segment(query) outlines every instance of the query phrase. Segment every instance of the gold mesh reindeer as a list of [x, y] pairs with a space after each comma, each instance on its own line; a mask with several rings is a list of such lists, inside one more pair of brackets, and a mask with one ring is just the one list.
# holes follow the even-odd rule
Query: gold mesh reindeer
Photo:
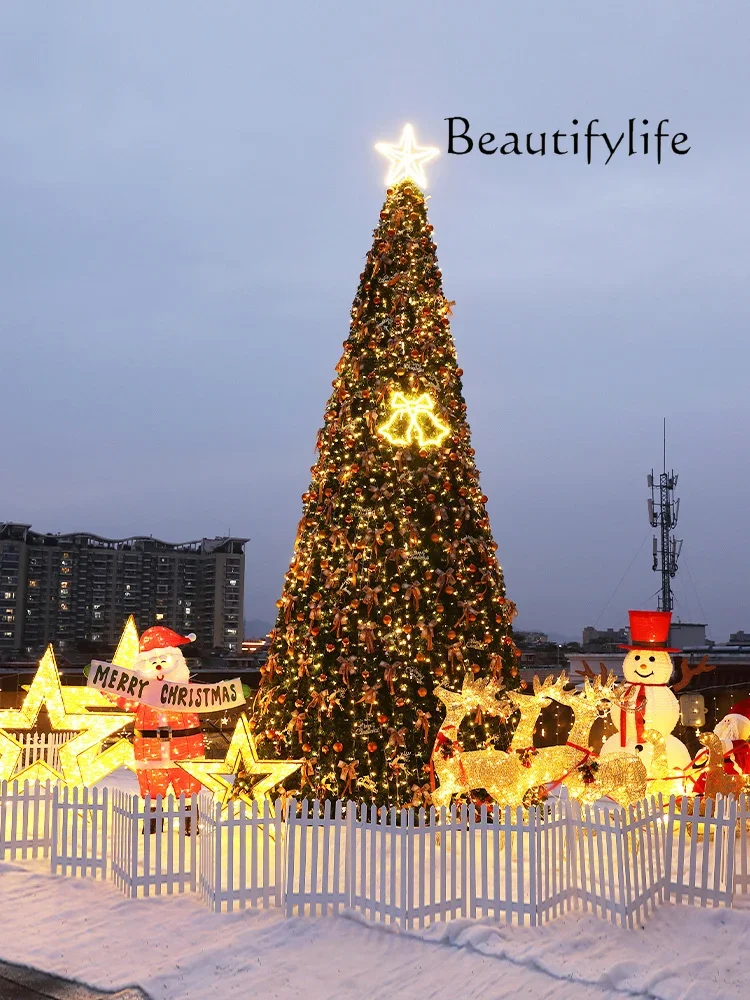
[[[432, 757], [435, 773], [441, 785], [432, 795], [435, 806], [447, 805], [453, 796], [482, 788], [500, 805], [516, 805], [526, 800], [527, 794], [543, 786], [565, 784], [572, 796], [590, 803], [605, 795], [624, 805], [644, 795], [646, 791], [646, 769], [640, 759], [629, 754], [611, 754], [600, 761], [589, 745], [590, 731], [595, 721], [608, 711], [615, 692], [615, 676], [586, 678], [583, 691], [567, 690], [569, 682], [566, 673], [561, 673], [559, 677], [549, 676], [542, 682], [534, 676], [532, 693], [507, 691], [504, 703], [496, 700], [500, 687], [491, 681], [473, 681], [467, 675], [461, 693], [439, 688], [435, 692], [447, 707], [446, 718], [438, 734]], [[507, 753], [491, 749], [463, 753], [458, 740], [458, 728], [466, 715], [476, 707], [487, 714], [508, 714], [508, 703], [521, 714]], [[538, 748], [533, 747], [533, 735], [541, 711], [553, 700], [570, 707], [575, 715], [566, 745]]]
[[593, 802], [605, 795], [622, 805], [626, 805], [644, 795], [646, 791], [647, 771], [641, 760], [629, 753], [614, 753], [599, 759], [589, 745], [590, 731], [596, 719], [606, 714], [615, 695], [616, 683], [614, 675], [610, 673], [603, 677], [585, 678], [583, 691], [566, 690], [567, 678], [563, 672], [555, 685], [549, 687], [549, 697], [571, 708], [574, 713], [574, 720], [565, 746], [547, 748], [539, 752], [538, 771], [545, 770], [540, 782], [564, 783], [571, 797], [584, 802]]
[[500, 701], [497, 697], [502, 688], [502, 684], [492, 679], [474, 679], [466, 673], [460, 693], [440, 686], [435, 689], [435, 694], [446, 707], [446, 715], [438, 733], [431, 757], [435, 775], [440, 785], [432, 794], [432, 801], [436, 807], [447, 806], [454, 795], [467, 794], [477, 788], [486, 788], [487, 770], [508, 757], [507, 753], [490, 748], [482, 750], [463, 752], [459, 738], [459, 729], [463, 720], [469, 713], [476, 711], [489, 715], [501, 715], [507, 717], [509, 710], [507, 700]]
[[705, 771], [706, 779], [704, 793], [704, 798], [715, 799], [717, 795], [726, 796], [733, 795], [738, 797], [744, 790], [744, 776], [740, 774], [729, 774], [724, 769], [724, 753], [722, 741], [714, 732], [706, 732], [700, 735], [700, 740], [708, 750], [708, 760]]

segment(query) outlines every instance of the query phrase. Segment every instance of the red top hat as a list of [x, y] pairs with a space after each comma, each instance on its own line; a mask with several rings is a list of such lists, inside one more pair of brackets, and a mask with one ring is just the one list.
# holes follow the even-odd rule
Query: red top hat
[[671, 648], [667, 646], [672, 613], [667, 611], [645, 611], [629, 610], [631, 641], [632, 645], [621, 645], [620, 648], [629, 650], [648, 649], [657, 649], [670, 653], [678, 652], [678, 648]]

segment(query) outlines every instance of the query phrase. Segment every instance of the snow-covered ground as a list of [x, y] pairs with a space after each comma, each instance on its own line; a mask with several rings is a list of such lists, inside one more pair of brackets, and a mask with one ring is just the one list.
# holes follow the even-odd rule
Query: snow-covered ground
[[0, 958], [30, 965], [109, 989], [138, 984], [156, 1000], [211, 1000], [268, 998], [318, 1000], [390, 1000], [418, 995], [425, 1000], [491, 1000], [514, 997], [584, 1000], [605, 997], [640, 996], [671, 1000], [727, 1000], [746, 995], [746, 956], [750, 950], [750, 912], [662, 906], [641, 931], [623, 931], [592, 917], [572, 914], [538, 930], [454, 921], [409, 936], [374, 928], [347, 917], [286, 919], [276, 910], [214, 915], [189, 895], [132, 900], [120, 896], [110, 883], [51, 876], [44, 863], [0, 863], [0, 911], [3, 915]]

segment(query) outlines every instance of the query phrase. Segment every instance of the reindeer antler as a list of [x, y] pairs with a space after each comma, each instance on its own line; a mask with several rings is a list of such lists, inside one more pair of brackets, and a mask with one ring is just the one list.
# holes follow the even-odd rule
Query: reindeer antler
[[602, 664], [602, 676], [594, 675], [591, 681], [587, 675], [584, 681], [584, 690], [586, 694], [599, 699], [604, 698], [611, 698], [614, 692], [617, 682], [615, 674], [607, 671], [605, 666]]
[[499, 693], [502, 689], [504, 685], [502, 679], [497, 680], [491, 677], [474, 679], [472, 674], [468, 672], [464, 675], [462, 687], [462, 692], [465, 694], [475, 693], [479, 695], [483, 694], [494, 695]]
[[537, 674], [535, 674], [532, 681], [533, 687], [533, 692], [535, 696], [543, 695], [557, 684], [556, 679], [554, 675], [547, 675], [541, 683]]
[[[585, 669], [576, 671], [577, 675], [593, 680], [598, 676], [593, 671], [586, 660], [581, 660]], [[604, 663], [600, 663], [600, 675], [602, 683], [605, 683], [608, 673], [607, 668]]]
[[538, 676], [534, 676], [533, 682], [534, 696], [543, 698], [548, 701], [550, 699], [559, 701], [563, 704], [569, 695], [563, 690], [570, 681], [567, 675], [563, 670], [557, 678], [553, 675], [548, 675], [543, 682], [539, 682]]
[[716, 665], [708, 664], [708, 655], [705, 655], [697, 665], [691, 666], [685, 657], [680, 661], [681, 679], [672, 686], [672, 691], [680, 691], [688, 686], [693, 677], [716, 669]]

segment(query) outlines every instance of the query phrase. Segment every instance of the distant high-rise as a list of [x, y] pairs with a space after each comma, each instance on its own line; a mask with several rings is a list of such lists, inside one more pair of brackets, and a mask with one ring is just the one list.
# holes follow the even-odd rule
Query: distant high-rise
[[83, 532], [64, 535], [33, 532], [30, 525], [0, 522], [0, 653], [33, 649], [51, 642], [76, 642], [85, 640], [115, 643], [128, 616], [134, 614], [139, 630], [160, 622], [182, 633], [195, 632], [202, 647], [239, 652], [243, 638], [244, 547], [248, 539], [225, 537], [172, 544], [148, 536], [114, 540]]

